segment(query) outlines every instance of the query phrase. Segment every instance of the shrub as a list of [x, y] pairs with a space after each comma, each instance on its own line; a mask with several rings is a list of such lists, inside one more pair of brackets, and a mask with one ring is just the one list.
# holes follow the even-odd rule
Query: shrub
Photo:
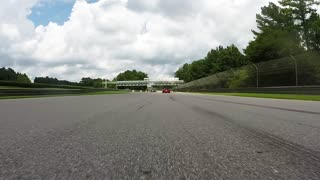
[[249, 75], [247, 71], [245, 70], [240, 70], [235, 72], [233, 77], [229, 78], [229, 80], [227, 84], [228, 84], [228, 88], [238, 88], [246, 86], [248, 84], [247, 81], [249, 77]]

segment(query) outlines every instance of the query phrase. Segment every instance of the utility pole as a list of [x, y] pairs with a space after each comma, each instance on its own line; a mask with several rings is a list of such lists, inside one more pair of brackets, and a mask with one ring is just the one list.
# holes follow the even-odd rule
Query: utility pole
[[257, 83], [256, 86], [258, 89], [259, 87], [259, 69], [257, 65], [253, 64], [253, 65], [256, 69], [257, 74], [256, 77], [257, 82], [255, 83]]
[[118, 80], [117, 82], [117, 76], [116, 78], [116, 89], [118, 89], [118, 82], [117, 84]]
[[295, 76], [296, 80], [296, 86], [299, 86], [298, 75], [298, 66], [296, 58], [294, 56], [290, 55], [290, 58], [294, 61], [295, 65], [295, 74], [296, 78]]

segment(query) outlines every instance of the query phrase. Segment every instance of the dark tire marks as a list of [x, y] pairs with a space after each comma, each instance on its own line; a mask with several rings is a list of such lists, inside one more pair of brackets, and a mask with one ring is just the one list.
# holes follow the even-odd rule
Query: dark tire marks
[[262, 105], [260, 105], [248, 103], [233, 102], [231, 101], [220, 100], [208, 98], [195, 97], [195, 98], [204, 100], [211, 101], [226, 103], [242, 105], [258, 107], [266, 108], [270, 109], [281, 110], [293, 112], [304, 113], [309, 114], [320, 115], [320, 112], [307, 111], [301, 110], [292, 109], [286, 108], [274, 107]]
[[263, 151], [259, 151], [260, 153], [267, 152], [286, 158], [288, 165], [294, 165], [299, 164], [299, 167], [301, 174], [309, 174], [308, 179], [320, 179], [320, 152], [309, 149], [303, 146], [286, 140], [277, 136], [256, 129], [250, 128], [238, 123], [234, 120], [229, 118], [222, 114], [209, 110], [196, 106], [192, 106], [192, 110], [202, 115], [204, 114], [211, 118], [215, 121], [221, 121], [231, 128], [231, 130], [237, 132], [243, 136], [243, 137], [251, 139], [255, 143], [265, 148]]

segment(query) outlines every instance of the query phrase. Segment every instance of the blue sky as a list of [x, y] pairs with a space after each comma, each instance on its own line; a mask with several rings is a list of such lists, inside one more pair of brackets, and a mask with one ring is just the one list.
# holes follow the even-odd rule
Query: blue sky
[[[46, 25], [50, 22], [53, 22], [58, 24], [61, 25], [66, 21], [67, 21], [69, 17], [72, 10], [72, 8], [75, 2], [75, 0], [44, 0], [39, 3], [39, 4], [32, 8], [32, 12], [28, 18], [33, 21], [33, 22], [36, 26], [41, 25]], [[92, 3], [99, 1], [97, 0], [87, 0], [87, 2]]]

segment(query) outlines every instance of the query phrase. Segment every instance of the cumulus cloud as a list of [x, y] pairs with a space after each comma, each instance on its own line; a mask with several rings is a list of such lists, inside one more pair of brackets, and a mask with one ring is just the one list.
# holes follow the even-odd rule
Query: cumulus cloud
[[45, 0], [26, 0], [22, 1], [10, 0], [1, 2], [0, 11], [0, 66], [10, 66], [33, 77], [47, 75], [69, 80], [77, 81], [86, 76], [108, 78], [112, 78], [120, 72], [129, 69], [138, 69], [146, 72], [153, 78], [163, 78], [172, 77], [175, 70], [181, 65], [186, 62], [204, 57], [209, 50], [220, 45], [228, 45], [233, 43], [243, 49], [252, 38], [251, 29], [255, 28], [255, 15], [263, 5], [267, 4], [269, 0], [232, 0], [228, 1], [222, 0], [136, 0], [101, 0], [95, 3], [89, 3], [84, 0], [76, 0], [68, 21], [61, 25], [52, 22], [47, 25], [35, 27], [27, 17], [31, 12], [31, 8], [41, 3]]

